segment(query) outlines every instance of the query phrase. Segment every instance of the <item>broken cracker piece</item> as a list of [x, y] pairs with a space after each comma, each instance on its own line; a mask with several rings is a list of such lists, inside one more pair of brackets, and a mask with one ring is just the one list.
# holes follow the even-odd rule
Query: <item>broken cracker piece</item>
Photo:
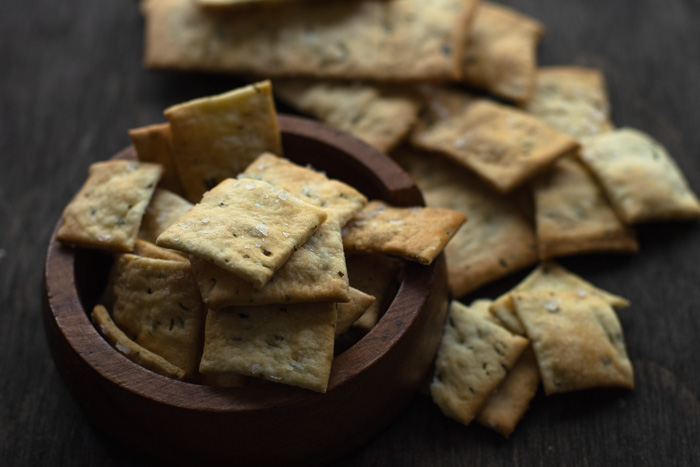
[[366, 294], [360, 290], [350, 287], [350, 301], [346, 303], [336, 303], [337, 317], [335, 336], [338, 337], [349, 329], [367, 310], [376, 300], [374, 296]]
[[353, 323], [353, 327], [368, 331], [377, 323], [396, 290], [396, 280], [400, 265], [400, 261], [394, 258], [371, 254], [353, 254], [347, 256], [346, 260], [351, 287], [356, 288], [363, 292], [376, 298], [362, 315]]

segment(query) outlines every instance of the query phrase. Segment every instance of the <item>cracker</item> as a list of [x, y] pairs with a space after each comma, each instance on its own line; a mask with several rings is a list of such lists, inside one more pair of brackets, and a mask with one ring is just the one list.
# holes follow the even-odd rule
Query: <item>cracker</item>
[[356, 288], [363, 292], [376, 298], [362, 315], [353, 323], [353, 327], [363, 330], [368, 331], [376, 324], [394, 296], [397, 276], [399, 269], [399, 264], [397, 260], [379, 255], [361, 254], [347, 255], [346, 259], [351, 288]]
[[171, 126], [174, 155], [177, 169], [188, 199], [196, 203], [205, 192], [227, 178], [236, 176], [265, 150], [281, 155], [280, 133], [269, 80], [263, 81], [219, 95], [197, 99], [168, 108], [164, 112]]
[[210, 309], [218, 310], [228, 306], [244, 306], [326, 301], [335, 301], [346, 302], [350, 299], [347, 270], [338, 221], [331, 217], [300, 247], [290, 257], [270, 280], [261, 290], [257, 290], [249, 283], [235, 275], [218, 267], [207, 260], [195, 257], [191, 259], [194, 274], [204, 301]]
[[518, 314], [531, 340], [547, 395], [597, 387], [619, 387], [633, 389], [634, 385], [633, 369], [626, 353], [621, 326], [611, 306], [602, 299], [592, 294], [581, 294], [575, 291], [539, 291], [535, 292], [517, 292], [512, 296]]
[[140, 224], [146, 208], [162, 172], [161, 165], [131, 161], [120, 160], [94, 163], [90, 166], [88, 179], [75, 197], [63, 211], [63, 224], [58, 231], [57, 239], [62, 242], [90, 248], [100, 248], [127, 252], [133, 250]]
[[700, 219], [700, 203], [688, 185], [680, 170], [665, 149], [649, 135], [630, 128], [624, 128], [615, 131], [585, 138], [581, 149], [582, 160], [595, 176], [621, 219], [628, 224], [632, 224], [660, 220]]
[[336, 315], [335, 305], [331, 303], [313, 303], [315, 304], [277, 305], [229, 308], [219, 311], [209, 310], [206, 321], [204, 348], [199, 372], [210, 373], [232, 372], [305, 388], [319, 392], [326, 392], [333, 355]]
[[108, 312], [103, 305], [98, 305], [93, 308], [92, 317], [93, 323], [103, 336], [115, 349], [135, 363], [158, 374], [171, 378], [179, 380], [183, 380], [185, 376], [185, 371], [158, 355], [141, 346], [126, 336], [117, 326], [112, 320]]
[[180, 196], [170, 191], [160, 188], [156, 188], [152, 198], [145, 211], [138, 235], [142, 239], [152, 243], [156, 242], [158, 236], [174, 223], [180, 216], [191, 209], [193, 204]]
[[489, 2], [482, 2], [475, 16], [462, 59], [463, 81], [467, 84], [490, 92], [498, 96], [521, 103], [528, 101], [534, 91], [537, 68], [537, 46], [544, 31], [542, 24], [535, 19], [504, 6]]
[[629, 306], [629, 301], [622, 297], [610, 293], [593, 285], [577, 275], [572, 273], [553, 261], [544, 261], [513, 289], [495, 300], [491, 307], [491, 312], [500, 319], [509, 330], [517, 334], [524, 335], [525, 331], [517, 316], [512, 299], [512, 294], [517, 292], [536, 291], [576, 291], [582, 294], [589, 294], [597, 296], [615, 308], [623, 308]]
[[249, 165], [243, 173], [244, 177], [265, 181], [280, 189], [282, 189], [306, 202], [323, 208], [334, 214], [342, 226], [367, 203], [366, 197], [354, 188], [338, 180], [330, 179], [322, 173], [307, 167], [302, 167], [286, 159], [278, 157], [272, 154], [267, 153], [262, 155]]
[[429, 101], [428, 111], [411, 135], [410, 142], [417, 147], [442, 153], [475, 172], [500, 192], [507, 193], [545, 169], [559, 157], [578, 146], [576, 140], [555, 130], [523, 111], [482, 98], [475, 98], [459, 91], [436, 87], [426, 88]]
[[133, 252], [134, 255], [156, 259], [161, 259], [175, 261], [185, 261], [189, 262], [189, 258], [184, 253], [174, 250], [159, 247], [154, 244], [144, 240], [137, 239]]
[[575, 156], [569, 156], [559, 159], [550, 170], [533, 181], [533, 191], [535, 206], [537, 241], [540, 259], [547, 259], [558, 256], [597, 252], [636, 253], [638, 249], [635, 232], [620, 221], [596, 182]]
[[262, 181], [247, 179], [239, 180], [227, 179], [214, 188], [196, 205], [157, 238], [158, 245], [186, 252], [212, 262], [219, 267], [236, 275], [260, 290], [287, 260], [318, 228], [327, 216], [325, 211], [302, 201], [288, 193]]
[[390, 254], [428, 265], [439, 255], [466, 219], [466, 215], [454, 210], [441, 208], [419, 207], [402, 208], [390, 206], [381, 201], [372, 201], [343, 228], [343, 244], [346, 250], [353, 252], [368, 252]]
[[528, 340], [520, 336], [513, 335], [505, 329], [483, 318], [459, 302], [453, 301], [450, 305], [448, 318], [442, 340], [437, 354], [435, 375], [430, 387], [432, 398], [446, 415], [466, 425], [472, 421], [490, 395], [504, 379], [528, 344]]
[[487, 283], [537, 262], [537, 256], [533, 229], [512, 201], [496, 192], [467, 170], [438, 156], [402, 148], [393, 155], [414, 179], [424, 195], [428, 206], [452, 209], [464, 213], [469, 219], [454, 236], [445, 249], [448, 273], [448, 283], [453, 296], [460, 297]]
[[470, 17], [478, 4], [477, 0], [384, 0], [315, 2], [312, 8], [301, 8], [292, 2], [251, 9], [244, 14], [206, 11], [190, 0], [147, 1], [143, 9], [146, 18], [145, 63], [147, 67], [186, 70], [223, 71], [273, 77], [296, 75], [347, 79], [400, 80], [438, 79], [443, 80], [458, 78], [460, 74], [460, 63]]
[[169, 123], [163, 123], [132, 129], [128, 132], [136, 151], [138, 159], [143, 162], [157, 163], [163, 166], [163, 174], [159, 183], [159, 186], [175, 193], [184, 194], [184, 188], [177, 172], [174, 159], [170, 127]]
[[203, 320], [204, 308], [188, 262], [146, 258], [128, 254], [118, 257], [117, 271], [119, 271], [114, 283], [114, 291], [115, 301], [112, 315], [115, 322], [132, 340], [183, 369], [188, 377], [192, 377], [196, 372], [200, 343], [200, 334]]
[[275, 79], [274, 84], [274, 93], [288, 104], [323, 121], [333, 127], [346, 132], [366, 142], [380, 151], [385, 153], [394, 148], [403, 138], [417, 121], [421, 104], [416, 95], [372, 84], [352, 83], [298, 79]]
[[538, 389], [540, 382], [539, 370], [532, 347], [528, 346], [501, 384], [491, 395], [485, 403], [476, 418], [478, 423], [495, 431], [508, 438], [523, 415], [527, 410]]
[[532, 98], [526, 106], [526, 110], [560, 132], [579, 138], [613, 130], [613, 125], [610, 119], [610, 109], [604, 77], [601, 71], [591, 68], [568, 66], [551, 66], [540, 68], [537, 75], [536, 90]]
[[377, 299], [373, 296], [369, 295], [355, 288], [350, 288], [350, 301], [346, 303], [336, 303], [337, 317], [335, 336], [338, 337], [349, 329], [367, 310]]

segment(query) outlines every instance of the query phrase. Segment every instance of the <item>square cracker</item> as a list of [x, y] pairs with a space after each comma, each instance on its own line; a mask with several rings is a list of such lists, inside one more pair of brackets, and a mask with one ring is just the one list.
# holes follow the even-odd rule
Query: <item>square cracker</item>
[[208, 308], [218, 310], [224, 307], [328, 301], [347, 302], [350, 298], [347, 271], [339, 226], [336, 218], [329, 218], [305, 243], [296, 250], [262, 289], [258, 291], [249, 283], [235, 275], [218, 267], [207, 260], [195, 257], [191, 258], [194, 276], [197, 280], [202, 297]]
[[327, 218], [326, 212], [264, 182], [250, 179], [227, 179], [208, 192], [201, 201], [158, 237], [157, 245], [182, 251], [212, 262], [219, 267], [236, 275], [260, 290], [287, 260], [295, 250], [309, 238]]
[[219, 95], [197, 99], [168, 108], [164, 112], [170, 124], [176, 166], [188, 199], [192, 202], [197, 202], [205, 192], [226, 178], [235, 177], [263, 152], [268, 151], [278, 154], [282, 152], [280, 133], [269, 80], [263, 81]]
[[179, 217], [191, 209], [193, 204], [180, 196], [170, 191], [160, 188], [156, 188], [152, 198], [145, 211], [138, 235], [142, 239], [152, 243], [156, 242], [158, 236], [174, 223]]
[[472, 421], [491, 394], [504, 379], [528, 344], [528, 339], [514, 335], [505, 329], [493, 323], [459, 302], [453, 301], [450, 305], [448, 318], [442, 340], [437, 354], [435, 375], [430, 387], [432, 398], [446, 415], [466, 425]]
[[333, 212], [342, 226], [367, 203], [366, 197], [361, 193], [349, 185], [338, 180], [330, 179], [323, 174], [307, 167], [302, 167], [286, 159], [278, 157], [273, 154], [264, 153], [248, 166], [243, 173], [243, 177], [261, 180], [286, 191], [306, 202], [323, 208]]
[[204, 315], [204, 307], [191, 271], [190, 262], [165, 260], [141, 257], [126, 253], [117, 259], [116, 272], [113, 289], [115, 299], [112, 315], [115, 322], [132, 340], [184, 370], [187, 377], [191, 377], [196, 373], [197, 361], [200, 345], [200, 336]]
[[63, 224], [58, 231], [57, 239], [62, 242], [90, 248], [97, 248], [128, 252], [133, 250], [142, 218], [157, 183], [162, 173], [161, 165], [121, 160], [93, 163], [90, 167], [88, 178], [79, 192], [63, 211]]
[[353, 324], [352, 326], [368, 332], [376, 324], [394, 296], [397, 276], [399, 269], [399, 260], [381, 255], [365, 254], [355, 254], [347, 256], [346, 260], [351, 287], [356, 288], [363, 292], [375, 297], [376, 299], [358, 319]]
[[544, 261], [514, 288], [496, 299], [491, 306], [491, 312], [503, 322], [506, 328], [515, 334], [525, 335], [525, 330], [517, 316], [512, 298], [512, 293], [530, 291], [576, 291], [582, 294], [591, 294], [597, 296], [615, 308], [623, 308], [629, 306], [629, 301], [622, 297], [610, 293], [591, 284], [576, 274], [572, 273], [553, 261]]
[[128, 132], [136, 151], [138, 159], [143, 162], [157, 163], [163, 166], [163, 174], [159, 183], [159, 186], [175, 193], [184, 194], [184, 188], [177, 172], [174, 159], [170, 127], [169, 123], [161, 123], [133, 129]]
[[243, 14], [234, 9], [230, 12], [208, 11], [190, 0], [160, 0], [146, 2], [142, 10], [146, 18], [145, 49], [145, 65], [151, 68], [237, 72], [262, 76], [306, 76], [348, 79], [397, 80], [445, 80], [459, 78], [460, 62], [470, 19], [478, 4], [478, 0], [385, 0], [313, 2], [313, 8], [301, 8], [292, 2], [250, 9]]
[[537, 46], [544, 31], [542, 24], [535, 19], [504, 6], [489, 2], [482, 2], [474, 18], [462, 59], [463, 81], [468, 84], [488, 91], [498, 96], [521, 103], [528, 101], [534, 91], [537, 66]]
[[422, 102], [412, 93], [373, 84], [304, 80], [306, 79], [275, 79], [273, 88], [275, 94], [285, 102], [301, 111], [312, 115], [330, 125], [363, 140], [380, 151], [387, 152], [398, 144], [417, 121]]
[[526, 110], [558, 131], [576, 138], [580, 138], [613, 130], [613, 125], [610, 119], [610, 107], [604, 77], [600, 70], [591, 68], [567, 66], [551, 66], [538, 69], [535, 93], [526, 106]]
[[537, 241], [540, 259], [547, 259], [557, 256], [598, 252], [637, 253], [638, 247], [634, 230], [622, 223], [591, 175], [575, 156], [567, 156], [558, 160], [550, 170], [535, 179], [532, 184], [532, 189], [534, 198]]
[[513, 299], [518, 315], [531, 340], [547, 395], [597, 387], [620, 387], [630, 389], [634, 388], [633, 368], [627, 356], [621, 326], [611, 306], [597, 295], [570, 291], [515, 292]]
[[158, 374], [182, 381], [185, 377], [185, 371], [162, 357], [141, 346], [132, 340], [114, 323], [105, 307], [101, 305], [94, 306], [92, 314], [92, 321], [96, 327], [103, 336], [115, 349], [135, 363], [148, 369]]
[[353, 252], [370, 252], [396, 255], [408, 260], [428, 265], [438, 256], [466, 220], [466, 216], [460, 212], [450, 209], [430, 207], [418, 207], [402, 208], [390, 206], [381, 201], [372, 201], [343, 228], [343, 243], [346, 250]]
[[314, 303], [313, 304], [273, 305], [250, 307], [234, 307], [217, 311], [209, 310], [206, 321], [204, 348], [200, 365], [200, 373], [232, 372], [305, 388], [319, 392], [326, 392], [333, 355], [336, 315], [335, 303]]
[[695, 219], [700, 218], [700, 203], [672, 158], [660, 144], [648, 135], [637, 130], [626, 128], [585, 138], [582, 143], [581, 158], [597, 179], [619, 216], [625, 223], [630, 224], [659, 220]]
[[412, 176], [423, 193], [428, 206], [453, 209], [465, 214], [469, 219], [454, 236], [445, 249], [450, 290], [455, 297], [459, 297], [489, 282], [537, 262], [537, 256], [533, 229], [511, 200], [496, 192], [469, 171], [437, 155], [401, 148], [392, 155]]
[[335, 336], [338, 337], [349, 329], [367, 310], [377, 299], [373, 296], [369, 295], [357, 289], [350, 287], [350, 301], [346, 303], [336, 303], [337, 317]]
[[476, 98], [462, 92], [446, 88], [424, 87], [428, 102], [428, 110], [411, 135], [410, 141], [416, 147], [442, 153], [475, 172], [500, 192], [507, 193], [545, 169], [559, 157], [578, 146], [577, 141], [566, 135], [559, 133], [544, 123], [523, 111], [482, 98]]

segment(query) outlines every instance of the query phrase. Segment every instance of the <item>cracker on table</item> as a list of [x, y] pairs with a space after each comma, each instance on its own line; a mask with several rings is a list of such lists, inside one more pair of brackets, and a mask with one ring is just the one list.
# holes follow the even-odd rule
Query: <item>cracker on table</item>
[[454, 163], [439, 156], [402, 147], [392, 155], [414, 179], [424, 195], [428, 206], [453, 209], [466, 215], [469, 220], [459, 229], [445, 249], [448, 274], [448, 283], [453, 296], [459, 297], [476, 289], [480, 286], [537, 262], [537, 255], [533, 228], [519, 211], [514, 203], [488, 186], [472, 173]]
[[209, 310], [206, 320], [204, 346], [200, 367], [200, 373], [211, 373], [232, 372], [305, 388], [319, 392], [326, 392], [333, 355], [336, 315], [335, 303], [323, 302], [310, 304], [270, 305], [251, 307], [234, 307], [217, 311]]
[[351, 219], [343, 229], [343, 244], [346, 250], [353, 252], [369, 252], [396, 255], [408, 260], [428, 265], [438, 256], [466, 220], [466, 216], [461, 212], [450, 209], [430, 207], [416, 207], [404, 208], [391, 206], [381, 201], [372, 201]]
[[212, 262], [217, 266], [238, 276], [260, 290], [287, 260], [318, 228], [326, 220], [327, 214], [324, 210], [304, 202], [292, 195], [265, 182], [249, 179], [227, 179], [208, 192], [201, 201], [158, 237], [157, 245], [182, 251]]
[[168, 190], [157, 187], [146, 209], [143, 217], [138, 235], [140, 238], [152, 243], [156, 242], [158, 236], [174, 223], [180, 216], [191, 209], [193, 204], [180, 196]]
[[506, 377], [528, 344], [528, 340], [516, 335], [482, 317], [457, 301], [450, 303], [448, 318], [442, 340], [437, 354], [435, 375], [430, 387], [432, 398], [446, 415], [466, 425], [472, 421], [491, 394]]
[[459, 91], [435, 87], [423, 87], [428, 99], [427, 111], [411, 135], [410, 140], [414, 146], [427, 150], [440, 152], [472, 170], [499, 191], [503, 193], [509, 192], [549, 166], [559, 157], [578, 146], [577, 141], [569, 136], [559, 133], [534, 117], [520, 110], [482, 98], [476, 98]]
[[394, 148], [403, 138], [417, 121], [421, 105], [420, 99], [412, 93], [402, 90], [390, 89], [385, 86], [358, 82], [352, 83], [290, 78], [292, 79], [274, 79], [273, 92], [288, 104], [323, 121], [329, 125], [363, 140], [380, 151], [385, 153]]
[[263, 81], [215, 96], [197, 99], [170, 107], [164, 112], [170, 124], [176, 166], [188, 199], [197, 203], [203, 194], [226, 178], [235, 177], [262, 153], [268, 151], [278, 154], [282, 151], [279, 126], [272, 96], [270, 81]]
[[353, 254], [347, 256], [346, 260], [351, 287], [356, 288], [363, 292], [376, 298], [362, 315], [353, 323], [353, 327], [368, 331], [376, 324], [394, 296], [396, 289], [396, 283], [400, 265], [398, 259], [372, 254]]
[[510, 291], [497, 298], [491, 306], [491, 312], [500, 319], [509, 330], [517, 334], [524, 335], [525, 330], [517, 316], [512, 298], [512, 293], [530, 291], [576, 291], [583, 294], [591, 294], [600, 298], [615, 308], [623, 308], [629, 306], [629, 301], [623, 297], [615, 295], [597, 287], [553, 261], [544, 261], [524, 279]]
[[348, 276], [338, 220], [332, 216], [322, 224], [316, 232], [301, 246], [296, 250], [262, 289], [257, 290], [250, 283], [204, 259], [193, 256], [191, 260], [194, 274], [204, 301], [210, 309], [218, 310], [224, 307], [325, 301], [346, 302], [351, 298], [349, 294]]
[[185, 371], [167, 360], [143, 347], [132, 340], [114, 323], [105, 307], [101, 305], [98, 305], [93, 308], [92, 315], [92, 320], [95, 326], [107, 341], [119, 352], [137, 364], [158, 374], [182, 381], [185, 377]]
[[527, 410], [538, 389], [540, 382], [539, 370], [532, 347], [528, 346], [503, 381], [487, 400], [476, 417], [478, 423], [495, 431], [508, 438], [521, 418]]
[[184, 194], [184, 188], [177, 172], [174, 159], [170, 127], [169, 123], [161, 123], [133, 129], [128, 132], [136, 151], [138, 160], [145, 162], [156, 163], [163, 166], [163, 174], [159, 183], [159, 186], [175, 193]]
[[335, 179], [330, 179], [324, 174], [310, 168], [297, 165], [288, 160], [265, 152], [247, 167], [242, 176], [266, 182], [293, 195], [306, 202], [333, 212], [342, 226], [367, 203], [366, 197], [350, 185]]
[[94, 163], [90, 166], [88, 178], [76, 196], [66, 207], [63, 212], [63, 224], [58, 231], [57, 239], [62, 242], [90, 248], [100, 248], [127, 252], [133, 249], [144, 213], [162, 172], [161, 165], [133, 161], [118, 160]]
[[613, 130], [613, 125], [610, 119], [610, 108], [604, 76], [600, 70], [592, 68], [569, 66], [548, 66], [539, 69], [536, 82], [536, 90], [532, 98], [525, 107], [527, 111], [560, 132], [576, 138], [580, 138]]
[[351, 287], [349, 291], [350, 301], [345, 303], [336, 303], [337, 317], [335, 336], [338, 337], [349, 329], [367, 310], [376, 300], [376, 297], [365, 293], [360, 290]]
[[611, 306], [601, 298], [592, 294], [573, 291], [532, 291], [514, 293], [513, 299], [518, 315], [532, 342], [546, 395], [598, 387], [619, 387], [633, 389], [634, 385], [633, 369], [626, 352], [621, 326]]
[[534, 91], [537, 68], [537, 46], [544, 31], [542, 24], [533, 18], [507, 7], [490, 2], [482, 2], [474, 18], [462, 59], [463, 81], [468, 84], [488, 91], [498, 96], [521, 103], [528, 101]]
[[531, 185], [534, 197], [537, 240], [540, 260], [559, 256], [596, 252], [637, 253], [638, 247], [635, 232], [620, 220], [603, 193], [591, 175], [575, 156], [567, 156], [560, 159], [545, 173], [536, 178]]
[[645, 133], [629, 128], [624, 128], [610, 132], [588, 137], [582, 141], [581, 159], [597, 179], [621, 219], [628, 224], [632, 224], [660, 220], [700, 219], [700, 202], [688, 185], [680, 170], [666, 150], [656, 141]]
[[115, 322], [132, 340], [183, 369], [188, 377], [192, 377], [196, 372], [200, 343], [200, 334], [204, 316], [204, 307], [191, 271], [190, 262], [165, 260], [141, 257], [130, 254], [123, 254], [117, 260], [117, 273], [113, 287], [115, 299], [112, 315]]
[[385, 0], [314, 2], [313, 8], [302, 8], [292, 2], [259, 7], [240, 14], [236, 9], [230, 12], [208, 11], [189, 0], [160, 0], [146, 2], [143, 9], [146, 24], [145, 43], [145, 63], [147, 67], [185, 70], [222, 71], [273, 77], [286, 76], [306, 76], [348, 79], [399, 80], [445, 80], [458, 78], [460, 74], [460, 61], [468, 29], [469, 20], [479, 2], [475, 0]]
[[176, 261], [184, 261], [189, 262], [189, 257], [183, 253], [178, 251], [160, 247], [150, 242], [138, 238], [134, 247], [133, 254], [139, 256], [156, 259], [160, 259]]

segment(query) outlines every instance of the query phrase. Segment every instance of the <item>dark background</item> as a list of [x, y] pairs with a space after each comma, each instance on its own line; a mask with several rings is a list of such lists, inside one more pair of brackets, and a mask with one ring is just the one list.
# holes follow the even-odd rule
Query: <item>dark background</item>
[[[143, 27], [135, 0], [32, 1], [0, 2], [0, 376], [0, 465], [133, 465], [141, 459], [96, 430], [63, 385], [51, 359], [41, 323], [41, 278], [47, 241], [64, 206], [81, 184], [90, 162], [106, 159], [129, 143], [127, 129], [164, 120], [161, 111], [171, 104], [236, 87], [240, 82], [230, 77], [143, 71], [141, 64]], [[640, 253], [634, 257], [596, 256], [568, 259], [563, 264], [601, 287], [629, 298], [633, 306], [619, 312], [638, 383], [635, 392], [598, 390], [547, 397], [540, 392], [509, 441], [477, 425], [465, 427], [443, 416], [427, 397], [418, 395], [398, 419], [369, 443], [338, 461], [338, 466], [509, 465], [700, 465], [700, 363], [700, 288], [700, 227], [699, 223], [653, 224], [639, 229]], [[521, 0], [507, 3], [541, 20], [548, 29], [540, 49], [540, 64], [575, 64], [601, 67], [607, 77], [615, 124], [641, 129], [656, 137], [676, 159], [697, 194], [700, 190], [700, 4], [697, 0], [565, 0]], [[496, 294], [523, 276], [523, 272], [467, 298]]]

